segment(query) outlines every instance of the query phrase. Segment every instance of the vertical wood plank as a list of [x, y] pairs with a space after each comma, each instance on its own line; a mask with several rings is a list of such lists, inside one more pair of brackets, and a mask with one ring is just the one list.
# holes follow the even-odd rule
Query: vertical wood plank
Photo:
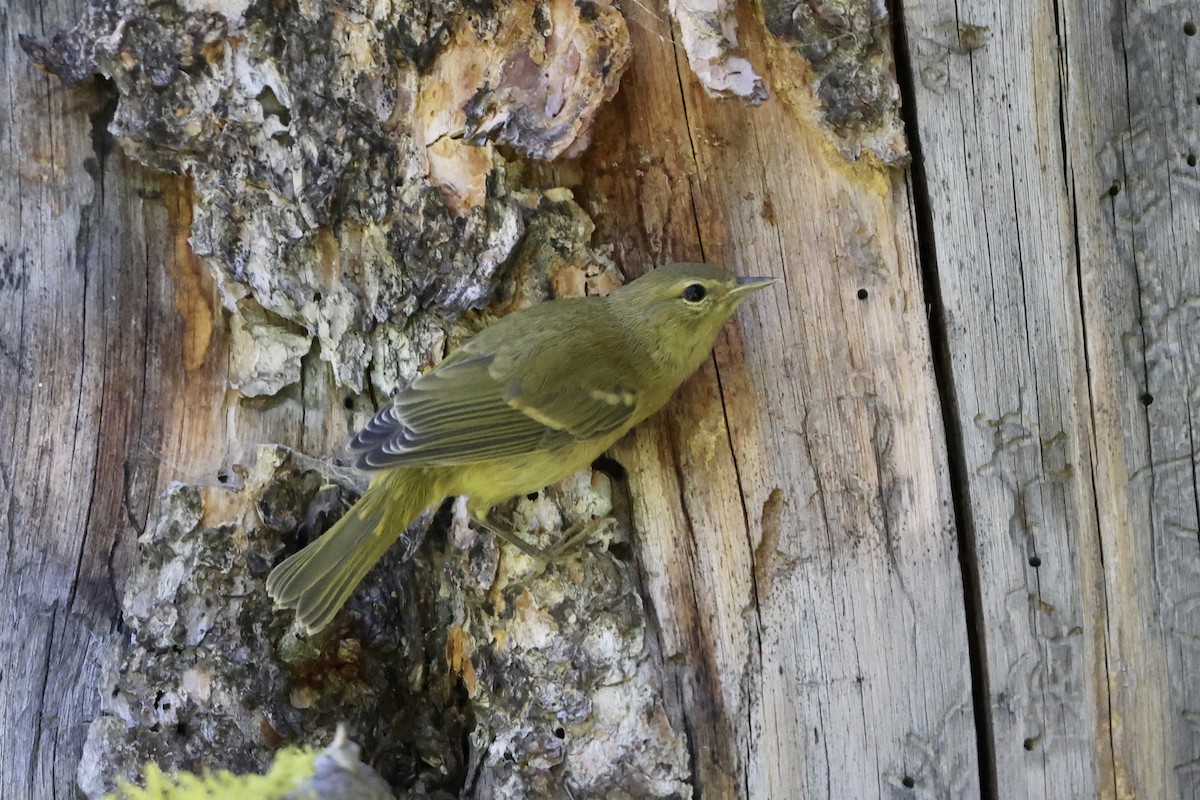
[[1197, 373], [1188, 334], [1199, 286], [1192, 248], [1197, 240], [1197, 176], [1187, 157], [1195, 134], [1195, 56], [1184, 28], [1194, 3], [1142, 8], [1116, 3], [1042, 4], [915, 2], [903, 6], [927, 190], [952, 389], [966, 472], [962, 477], [979, 575], [991, 744], [1000, 796], [1174, 797], [1195, 794], [1200, 732], [1193, 721], [1200, 698], [1194, 679], [1200, 659], [1187, 609], [1197, 604], [1200, 568], [1197, 551], [1195, 438], [1190, 436]]
[[1200, 500], [1197, 466], [1200, 438], [1200, 216], [1200, 88], [1194, 80], [1200, 69], [1200, 44], [1195, 37], [1200, 3], [1113, 4], [1105, 13], [1075, 1], [1060, 8], [1063, 41], [1068, 184], [1079, 237], [1081, 282], [1096, 441], [1096, 481], [1110, 637], [1107, 654], [1114, 754], [1114, 779], [1117, 795], [1193, 797], [1200, 793]]
[[[1019, 7], [999, 2], [972, 6], [969, 17], [958, 19], [953, 3], [914, 3], [905, 6], [906, 33], [913, 60], [918, 128], [929, 193], [955, 405], [965, 458], [968, 511], [979, 567], [992, 742], [999, 790], [1006, 795], [1036, 797], [1095, 796], [1106, 788], [1102, 765], [1110, 761], [1104, 664], [1105, 627], [1100, 556], [1091, 486], [1091, 446], [1073, 242], [1064, 197], [1054, 19], [1048, 6]], [[969, 50], [962, 42], [968, 24], [984, 37], [984, 46]]]

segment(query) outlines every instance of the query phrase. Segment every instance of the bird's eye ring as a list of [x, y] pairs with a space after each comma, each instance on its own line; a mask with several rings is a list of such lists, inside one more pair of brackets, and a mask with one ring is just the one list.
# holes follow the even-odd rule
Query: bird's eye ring
[[699, 302], [705, 298], [707, 294], [706, 288], [702, 285], [698, 283], [694, 283], [689, 285], [683, 290], [682, 297], [685, 301], [693, 303]]

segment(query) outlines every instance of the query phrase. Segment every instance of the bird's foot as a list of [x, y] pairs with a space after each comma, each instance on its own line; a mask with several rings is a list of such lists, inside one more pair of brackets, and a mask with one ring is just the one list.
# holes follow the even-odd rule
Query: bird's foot
[[543, 562], [543, 567], [551, 563], [555, 563], [576, 552], [599, 530], [608, 523], [608, 518], [595, 518], [574, 524], [565, 531], [553, 545], [544, 549], [530, 543], [510, 529], [487, 520], [475, 520], [480, 526], [539, 561]]
[[602, 517], [578, 522], [567, 529], [551, 547], [548, 552], [549, 558], [552, 562], [573, 554], [579, 550], [599, 531], [609, 523], [610, 518]]

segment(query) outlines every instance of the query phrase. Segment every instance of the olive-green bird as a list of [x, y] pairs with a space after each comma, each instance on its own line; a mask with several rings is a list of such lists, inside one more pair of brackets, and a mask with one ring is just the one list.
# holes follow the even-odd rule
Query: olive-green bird
[[417, 516], [448, 496], [467, 495], [470, 516], [492, 530], [486, 522], [491, 507], [512, 497], [536, 491], [587, 466], [628, 431], [662, 407], [677, 388], [707, 357], [723, 324], [750, 293], [777, 282], [775, 278], [736, 278], [718, 267], [701, 264], [673, 264], [654, 270], [607, 296], [558, 299], [512, 313], [482, 331], [401, 392], [350, 442], [360, 469], [376, 471], [365, 494], [329, 531], [272, 570], [266, 586], [277, 606], [295, 608], [297, 619], [310, 634], [326, 627], [368, 571]]

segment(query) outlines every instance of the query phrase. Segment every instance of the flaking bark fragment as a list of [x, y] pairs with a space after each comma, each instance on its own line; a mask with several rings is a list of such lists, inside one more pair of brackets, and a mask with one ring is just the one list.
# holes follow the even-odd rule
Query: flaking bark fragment
[[230, 328], [229, 384], [246, 397], [273, 395], [283, 387], [299, 380], [302, 359], [312, 346], [312, 339], [287, 325], [277, 318], [273, 320], [249, 297], [237, 304], [237, 313], [231, 315]]
[[[615, 92], [630, 54], [623, 17], [607, 1], [529, 0], [510, 5], [454, 0], [402, 0], [388, 4], [140, 2], [136, 0], [92, 0], [76, 28], [41, 40], [21, 39], [27, 54], [69, 83], [99, 72], [111, 77], [121, 98], [111, 128], [127, 153], [153, 168], [191, 176], [194, 198], [190, 244], [215, 273], [225, 308], [236, 317], [245, 298], [319, 340], [321, 357], [331, 362], [336, 380], [361, 392], [369, 363], [423, 317], [446, 321], [487, 304], [504, 267], [524, 237], [530, 202], [520, 199], [492, 139], [527, 157], [550, 158], [585, 147], [594, 114]], [[299, 374], [292, 367], [247, 383], [253, 393], [270, 393]], [[244, 323], [242, 331], [268, 334], [257, 350], [279, 349], [275, 333]]]
[[670, 0], [670, 11], [679, 26], [682, 43], [688, 58], [689, 65], [709, 95], [718, 98], [736, 98], [749, 105], [758, 105], [767, 99], [767, 92], [763, 81], [748, 60], [733, 54], [738, 45], [736, 32], [735, 3], [731, 0]]
[[[612, 516], [611, 482], [603, 473], [587, 470], [536, 496], [515, 501], [509, 512], [515, 530], [530, 531], [543, 546], [552, 543], [571, 525], [595, 523], [590, 547], [549, 567], [510, 548], [499, 552], [499, 561], [459, 562], [453, 582], [461, 592], [461, 614], [452, 624], [450, 660], [462, 673], [477, 724], [471, 736], [472, 763], [467, 786], [470, 796], [502, 799], [594, 797], [690, 798], [690, 769], [684, 734], [673, 728], [665, 710], [655, 657], [647, 641], [646, 619], [634, 566], [613, 556], [608, 542], [628, 540], [624, 522]], [[474, 537], [461, 510], [454, 522], [455, 537], [467, 543]]]
[[376, 773], [360, 761], [362, 748], [349, 740], [345, 726], [338, 726], [334, 741], [316, 757], [314, 764], [314, 774], [300, 787], [287, 796], [284, 800], [391, 800], [395, 797], [386, 782]]

